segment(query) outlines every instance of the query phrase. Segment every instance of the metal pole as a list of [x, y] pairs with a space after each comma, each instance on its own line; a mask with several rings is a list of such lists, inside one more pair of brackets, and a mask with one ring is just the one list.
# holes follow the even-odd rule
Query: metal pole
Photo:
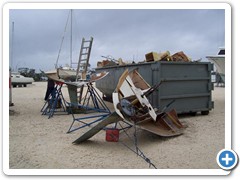
[[11, 47], [12, 45], [11, 50], [11, 60], [9, 70], [9, 106], [13, 106], [14, 104], [12, 102], [12, 88], [11, 79], [11, 75], [13, 60], [13, 52], [14, 42], [13, 44], [14, 40], [14, 22], [12, 22], [12, 38]]
[[12, 91], [11, 78], [11, 68], [9, 68], [9, 106], [13, 106], [12, 99]]
[[70, 39], [70, 68], [72, 68], [72, 8], [71, 11], [71, 24], [70, 28], [71, 26], [71, 31], [70, 36], [71, 34]]
[[11, 60], [10, 67], [12, 71], [13, 69], [12, 70], [13, 64], [13, 56], [14, 42], [14, 22], [12, 22], [12, 36], [11, 47], [12, 45], [11, 50]]
[[57, 58], [55, 66], [55, 69], [59, 68], [58, 67], [58, 61], [60, 56], [61, 50], [63, 43], [65, 34], [67, 29], [67, 25], [69, 20], [70, 12], [68, 14], [67, 20], [64, 31], [62, 38], [61, 44], [60, 47]]

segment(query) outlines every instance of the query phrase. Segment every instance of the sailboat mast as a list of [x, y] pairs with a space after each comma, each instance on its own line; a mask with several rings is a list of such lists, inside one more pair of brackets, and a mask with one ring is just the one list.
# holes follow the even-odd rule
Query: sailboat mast
[[71, 30], [70, 35], [70, 68], [72, 68], [72, 8], [71, 10], [71, 19], [70, 32]]
[[57, 58], [55, 66], [55, 69], [59, 68], [58, 67], [58, 62], [60, 55], [63, 43], [65, 35], [67, 28], [68, 23], [69, 21], [70, 11], [69, 11], [66, 24], [64, 30], [63, 37], [62, 35], [62, 40], [60, 46], [60, 47]]

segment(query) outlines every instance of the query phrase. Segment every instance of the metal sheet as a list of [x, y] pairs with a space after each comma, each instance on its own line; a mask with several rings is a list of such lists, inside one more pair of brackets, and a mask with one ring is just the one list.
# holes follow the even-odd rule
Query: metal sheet
[[121, 120], [122, 120], [117, 114], [115, 111], [114, 113], [113, 113], [109, 116], [103, 120], [95, 126], [91, 128], [91, 129], [82, 135], [77, 139], [72, 143], [74, 144], [79, 144], [89, 139], [99, 132], [100, 131], [105, 127], [110, 124], [115, 123]]

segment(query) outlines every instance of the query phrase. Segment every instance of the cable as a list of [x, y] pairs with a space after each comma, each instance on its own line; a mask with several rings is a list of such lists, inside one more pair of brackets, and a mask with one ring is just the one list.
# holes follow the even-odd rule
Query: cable
[[[123, 127], [120, 123], [119, 124], [123, 130], [123, 131], [127, 136], [133, 143], [135, 146], [136, 150], [134, 150], [124, 143], [125, 142], [119, 141], [119, 142], [127, 148], [136, 154], [143, 159], [149, 164], [149, 169], [151, 166], [155, 169], [157, 169], [157, 167], [152, 163], [150, 159], [146, 157], [146, 156], [139, 148], [137, 144], [137, 136], [136, 131], [137, 131], [135, 123], [134, 126], [134, 138], [133, 140]], [[112, 135], [110, 136], [116, 136], [114, 135], [110, 134]]]
[[58, 66], [58, 62], [60, 55], [61, 51], [64, 39], [67, 27], [67, 25], [68, 23], [71, 10], [70, 10], [68, 14], [67, 20], [64, 31], [62, 38], [61, 45], [60, 43], [60, 48], [58, 54], [55, 66], [56, 70]]

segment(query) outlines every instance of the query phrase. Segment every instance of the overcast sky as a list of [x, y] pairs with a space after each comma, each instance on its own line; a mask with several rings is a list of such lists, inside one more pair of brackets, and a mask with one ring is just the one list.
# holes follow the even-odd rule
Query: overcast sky
[[[116, 59], [121, 58], [127, 61], [141, 61], [145, 59], [145, 54], [152, 51], [161, 52], [168, 50], [173, 54], [179, 51], [184, 51], [187, 55], [193, 59], [205, 58], [208, 55], [214, 55], [218, 52], [218, 48], [225, 45], [225, 24], [224, 20], [225, 16], [224, 10], [192, 10], [73, 10], [73, 34], [73, 61], [77, 63], [82, 37], [88, 39], [92, 36], [94, 38], [90, 63], [92, 68], [96, 67], [98, 61], [102, 60], [101, 56], [106, 56], [110, 55]], [[13, 54], [11, 62], [13, 70], [20, 67], [25, 67], [44, 70], [44, 71], [53, 69], [56, 62], [69, 12], [69, 10], [10, 10], [10, 45], [12, 36], [12, 22], [14, 22], [13, 47]], [[70, 25], [68, 24], [59, 60], [59, 65], [70, 64]]]

